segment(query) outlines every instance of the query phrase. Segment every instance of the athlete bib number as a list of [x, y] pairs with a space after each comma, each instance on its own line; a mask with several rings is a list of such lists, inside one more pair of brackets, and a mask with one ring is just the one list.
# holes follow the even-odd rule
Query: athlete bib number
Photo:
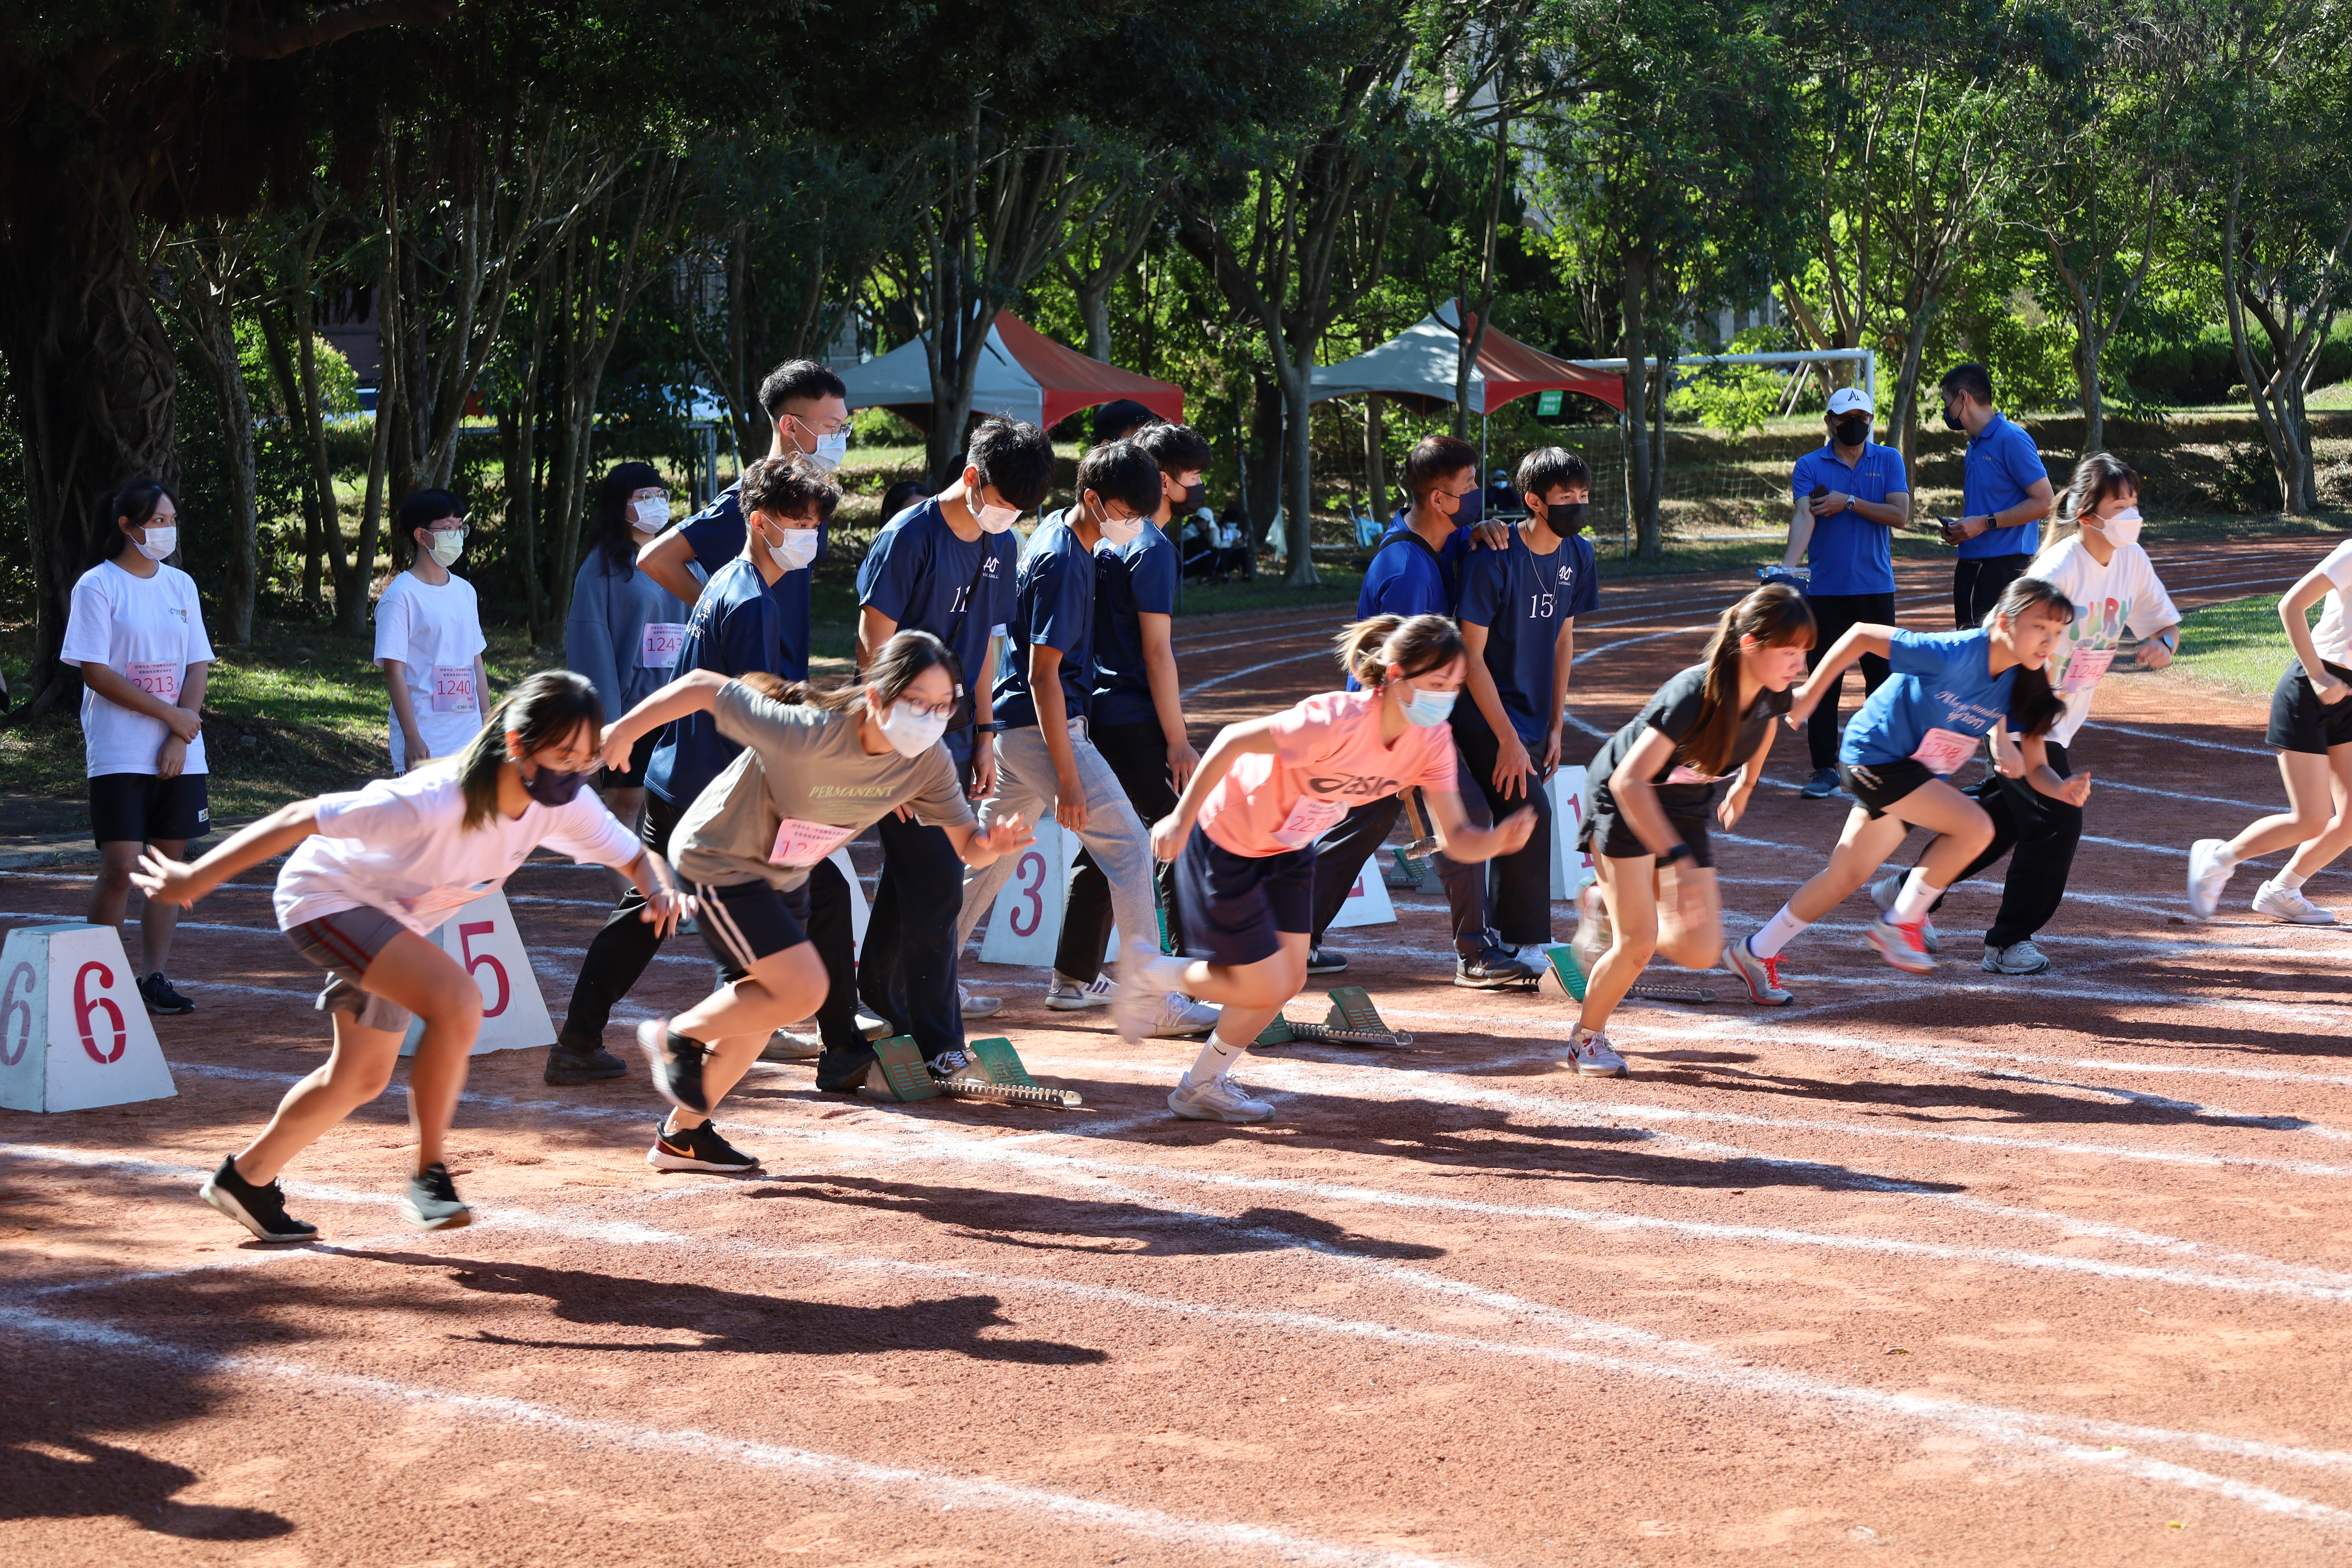
[[1274, 836], [1281, 843], [1292, 849], [1303, 847], [1318, 839], [1346, 815], [1346, 807], [1339, 803], [1303, 796]]
[[167, 703], [176, 703], [182, 665], [156, 662], [132, 662], [128, 665], [124, 675], [136, 689], [158, 698]]
[[1670, 784], [1687, 784], [1701, 785], [1714, 784], [1721, 775], [1704, 773], [1687, 764], [1677, 764], [1664, 782]]
[[640, 658], [640, 668], [667, 669], [675, 667], [680, 656], [688, 627], [682, 623], [646, 623], [643, 627]]
[[436, 713], [465, 712], [478, 711], [473, 666], [433, 667], [431, 673], [431, 710]]
[[1967, 762], [1980, 743], [1980, 737], [1962, 733], [1941, 728], [1933, 728], [1928, 731], [1919, 749], [1911, 755], [1913, 759], [1925, 764], [1930, 772], [1939, 776], [1948, 775]]
[[2109, 670], [2115, 656], [2115, 649], [2077, 648], [2068, 661], [2061, 688], [2062, 693], [2070, 695], [2091, 689]]
[[770, 859], [772, 864], [796, 868], [811, 867], [825, 858], [856, 834], [857, 827], [787, 818], [782, 821]]
[[466, 885], [442, 885], [415, 897], [397, 900], [405, 912], [421, 919], [475, 900], [498, 885], [494, 879]]

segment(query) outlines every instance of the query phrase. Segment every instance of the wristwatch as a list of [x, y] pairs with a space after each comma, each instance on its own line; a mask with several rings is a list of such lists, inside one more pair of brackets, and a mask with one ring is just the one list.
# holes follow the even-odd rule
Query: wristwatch
[[1671, 865], [1680, 860], [1693, 857], [1694, 852], [1687, 843], [1678, 842], [1667, 850], [1654, 858], [1659, 865]]

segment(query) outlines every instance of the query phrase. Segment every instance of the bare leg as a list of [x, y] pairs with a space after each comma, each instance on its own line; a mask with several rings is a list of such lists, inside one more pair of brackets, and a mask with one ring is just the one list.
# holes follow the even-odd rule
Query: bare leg
[[2287, 872], [2305, 879], [2325, 868], [2352, 846], [2352, 745], [2331, 747], [2327, 758], [2332, 775], [2333, 818], [2324, 832], [2301, 845], [2286, 867]]
[[1817, 921], [1864, 884], [1897, 848], [1912, 826], [1923, 826], [1937, 834], [1918, 861], [1932, 886], [1948, 887], [1991, 839], [1992, 825], [1979, 805], [1942, 779], [1932, 779], [1874, 820], [1860, 805], [1852, 810], [1828, 865], [1788, 900], [1789, 912], [1809, 924]]
[[331, 1014], [335, 1039], [329, 1060], [297, 1083], [287, 1093], [267, 1128], [235, 1157], [236, 1170], [247, 1180], [259, 1184], [274, 1181], [291, 1158], [362, 1106], [382, 1096], [391, 1080], [403, 1038], [401, 1034], [360, 1026], [352, 1014]]
[[[827, 977], [813, 943], [805, 942], [757, 960], [745, 976], [722, 987], [669, 1021], [671, 1032], [705, 1044], [711, 1053], [703, 1065], [702, 1084], [706, 1102], [714, 1110], [748, 1070], [776, 1028], [812, 1013], [827, 996]], [[710, 1119], [705, 1114], [673, 1108], [667, 1125], [673, 1130], [688, 1130]]]
[[142, 842], [116, 840], [100, 843], [100, 868], [94, 879], [87, 919], [89, 923], [119, 931], [125, 915], [131, 888], [131, 875], [145, 847]]
[[1280, 949], [1276, 955], [1245, 965], [1213, 964], [1199, 960], [1189, 962], [1173, 987], [1197, 999], [1219, 1004], [1223, 1011], [1213, 1034], [1227, 1044], [1246, 1047], [1305, 984], [1310, 933], [1279, 931]]
[[1660, 869], [1656, 875], [1657, 950], [1675, 964], [1691, 971], [1714, 967], [1724, 948], [1719, 887], [1714, 869], [1678, 864]]
[[[142, 915], [142, 975], [159, 973], [165, 968], [181, 910], [178, 905], [144, 899]], [[156, 841], [152, 846], [156, 852], [174, 861], [184, 858], [186, 840]]]
[[1653, 858], [1647, 857], [1613, 858], [1595, 854], [1592, 864], [1611, 918], [1612, 945], [1587, 979], [1579, 1021], [1588, 1030], [1604, 1033], [1609, 1020], [1649, 961], [1657, 945], [1658, 914]]

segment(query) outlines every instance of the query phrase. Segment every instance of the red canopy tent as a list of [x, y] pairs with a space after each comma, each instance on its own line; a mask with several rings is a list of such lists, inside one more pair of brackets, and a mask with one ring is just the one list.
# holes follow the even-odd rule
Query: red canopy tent
[[[1449, 302], [1385, 343], [1345, 362], [1314, 371], [1312, 380], [1314, 399], [1376, 394], [1392, 398], [1417, 413], [1428, 414], [1453, 404], [1462, 331], [1475, 331], [1475, 315], [1457, 332], [1457, 302]], [[1486, 415], [1520, 397], [1552, 390], [1580, 393], [1622, 411], [1625, 401], [1622, 374], [1591, 370], [1545, 353], [1489, 327], [1472, 368], [1468, 395], [1469, 412]]]
[[1043, 397], [1042, 424], [1049, 428], [1071, 413], [1122, 398], [1135, 400], [1172, 424], [1183, 422], [1183, 394], [1180, 387], [1100, 362], [1052, 341], [1008, 311], [1000, 311], [994, 329], [1019, 364], [1038, 383]]
[[[1178, 386], [1098, 362], [1046, 338], [1009, 311], [1000, 311], [992, 328], [974, 384], [974, 411], [1003, 415], [1051, 426], [1072, 413], [1122, 398], [1134, 400], [1171, 422], [1181, 422], [1184, 395]], [[927, 427], [931, 407], [931, 391], [923, 340], [912, 339], [886, 354], [843, 372], [851, 407], [892, 407], [920, 427]]]

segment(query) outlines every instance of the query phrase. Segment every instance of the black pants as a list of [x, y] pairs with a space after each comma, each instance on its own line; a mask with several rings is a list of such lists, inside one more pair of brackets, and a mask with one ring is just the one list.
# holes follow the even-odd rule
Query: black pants
[[[635, 886], [627, 889], [587, 948], [558, 1040], [565, 1048], [583, 1052], [599, 1047], [614, 1005], [627, 995], [663, 943], [653, 924], [641, 918], [647, 900]], [[667, 858], [671, 837], [685, 809], [647, 792], [640, 838], [649, 850]]]
[[1526, 845], [1514, 853], [1480, 863], [1460, 863], [1442, 854], [1435, 858], [1446, 889], [1457, 956], [1474, 959], [1496, 942], [1512, 948], [1550, 942], [1551, 809], [1548, 793], [1538, 780], [1522, 775], [1523, 794], [1502, 795], [1492, 783], [1500, 742], [1485, 723], [1476, 723], [1454, 726], [1461, 798], [1471, 826], [1483, 828], [1527, 806], [1535, 809], [1536, 826]]
[[[2012, 855], [1998, 914], [1985, 939], [1987, 947], [2006, 947], [2032, 938], [2053, 917], [2063, 900], [2084, 823], [2084, 809], [2036, 792], [2025, 779], [2010, 779], [1992, 773], [1970, 792], [1990, 817], [1994, 831], [1990, 844], [1954, 880], [1965, 879], [1989, 868], [2005, 854]], [[2045, 747], [2051, 768], [2063, 779], [2072, 775], [2064, 746], [2050, 741]]]
[[[1896, 616], [1894, 592], [1874, 594], [1811, 595], [1808, 601], [1816, 623], [1815, 641], [1806, 658], [1809, 671], [1816, 668], [1836, 640], [1855, 624], [1895, 625]], [[1807, 737], [1811, 766], [1816, 770], [1835, 768], [1842, 731], [1840, 709], [1844, 676], [1843, 672], [1817, 707], [1808, 723]], [[1865, 653], [1859, 661], [1865, 700], [1890, 674], [1886, 659]]]
[[1343, 906], [1358, 877], [1388, 839], [1402, 810], [1402, 796], [1391, 795], [1354, 808], [1318, 842], [1312, 904], [1312, 945], [1320, 946], [1327, 931]]
[[857, 995], [854, 920], [848, 881], [829, 858], [815, 865], [803, 891], [806, 897], [806, 910], [796, 910], [824, 968], [828, 984], [826, 996], [815, 1014], [824, 1049], [817, 1065], [817, 1079], [820, 1088], [853, 1089], [862, 1081], [876, 1053], [856, 1027]]
[[[876, 829], [884, 853], [857, 978], [858, 993], [870, 1012], [889, 1023], [895, 1033], [911, 1035], [927, 1059], [962, 1047], [964, 1036], [957, 984], [956, 923], [961, 910], [965, 866], [944, 830], [892, 815], [885, 816]], [[950, 743], [961, 780], [969, 790], [971, 775], [968, 730], [961, 746]]]
[[1991, 613], [2009, 584], [2024, 574], [2032, 560], [2031, 555], [2021, 553], [1978, 559], [1960, 559], [1956, 564], [1953, 589], [1956, 629], [1973, 630]]
[[[1152, 721], [1088, 728], [1090, 740], [1114, 773], [1147, 828], [1174, 811], [1178, 798], [1167, 761], [1167, 742], [1159, 722]], [[1114, 921], [1108, 879], [1083, 847], [1076, 856], [1054, 965], [1056, 973], [1082, 983], [1098, 975]], [[1166, 927], [1169, 951], [1183, 952], [1175, 897], [1173, 863], [1155, 867], [1155, 900]], [[1157, 931], [1121, 934], [1157, 943]]]

